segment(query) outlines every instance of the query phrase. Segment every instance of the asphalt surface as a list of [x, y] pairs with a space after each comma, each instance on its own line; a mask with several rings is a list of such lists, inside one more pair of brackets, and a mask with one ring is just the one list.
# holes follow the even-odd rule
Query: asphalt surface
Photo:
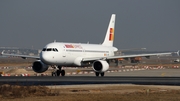
[[[154, 69], [149, 68], [147, 69], [120, 68], [118, 69], [122, 71], [121, 72], [117, 71], [119, 72], [112, 71], [114, 72], [106, 72], [104, 77], [95, 77], [95, 74], [93, 73], [85, 74], [67, 75], [64, 77], [60, 77], [42, 76], [34, 76], [26, 77], [17, 76], [19, 77], [14, 76], [6, 77], [0, 77], [0, 84], [9, 84], [28, 85], [77, 85], [82, 84], [80, 85], [89, 84], [129, 84], [156, 85], [180, 85], [180, 68], [174, 68], [170, 67], [170, 69], [167, 64], [178, 65], [180, 65], [176, 63], [172, 63], [175, 58], [172, 59], [168, 58], [157, 58], [153, 58], [149, 60], [147, 59], [141, 60], [142, 64], [147, 64], [152, 65], [157, 64], [157, 63], [162, 65], [163, 64], [167, 65], [166, 68]], [[7, 60], [1, 59], [5, 61], [3, 62], [10, 61], [7, 57]], [[13, 59], [12, 62], [16, 60], [17, 62], [17, 59]], [[21, 60], [19, 59], [20, 62], [22, 62], [22, 58]], [[160, 63], [158, 62], [161, 61]]]
[[17, 77], [13, 76], [7, 77], [0, 77], [0, 84], [9, 84], [28, 85], [70, 85], [89, 84], [131, 84], [150, 85], [180, 85], [180, 70], [178, 69], [156, 69], [154, 70], [141, 70], [133, 71], [125, 72], [127, 71], [120, 72], [106, 73], [104, 77], [95, 77], [94, 74], [79, 75], [73, 76], [75, 75], [70, 76], [60, 77], [42, 76], [36, 77], [38, 76], [22, 77]]

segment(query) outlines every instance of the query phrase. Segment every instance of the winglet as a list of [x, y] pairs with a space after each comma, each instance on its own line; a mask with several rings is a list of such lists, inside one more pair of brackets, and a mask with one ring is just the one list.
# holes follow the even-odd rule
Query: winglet
[[179, 57], [179, 52], [180, 52], [179, 50], [176, 52]]
[[3, 55], [5, 50], [4, 49], [1, 53], [1, 55]]

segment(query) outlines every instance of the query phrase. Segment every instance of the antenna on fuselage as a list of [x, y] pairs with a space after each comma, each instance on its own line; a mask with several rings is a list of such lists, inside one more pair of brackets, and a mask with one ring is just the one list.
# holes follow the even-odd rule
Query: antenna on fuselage
[[54, 40], [54, 44], [56, 41], [57, 40]]

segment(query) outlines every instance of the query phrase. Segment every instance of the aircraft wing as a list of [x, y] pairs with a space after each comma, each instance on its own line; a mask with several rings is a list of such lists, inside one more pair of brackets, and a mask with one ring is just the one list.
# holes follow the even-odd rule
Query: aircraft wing
[[13, 54], [8, 54], [4, 53], [4, 50], [3, 52], [2, 50], [1, 55], [6, 56], [11, 56], [20, 57], [24, 59], [28, 58], [39, 59], [41, 58], [39, 56], [35, 56], [25, 55]]
[[128, 51], [141, 50], [146, 50], [146, 48], [133, 48], [129, 49], [121, 49], [117, 51], [123, 52]]
[[142, 54], [128, 55], [114, 56], [105, 57], [101, 57], [89, 58], [83, 58], [82, 62], [83, 61], [86, 62], [90, 61], [101, 60], [109, 60], [114, 59], [125, 58], [123, 59], [127, 58], [140, 57], [144, 57], [149, 58], [151, 56], [157, 56], [166, 55], [170, 55], [174, 52], [170, 52], [166, 53], [158, 53], [146, 54]]

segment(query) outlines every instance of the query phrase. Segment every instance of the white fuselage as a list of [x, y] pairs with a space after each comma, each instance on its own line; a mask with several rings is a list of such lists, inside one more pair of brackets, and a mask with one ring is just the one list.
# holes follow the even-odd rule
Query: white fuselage
[[54, 43], [50, 43], [46, 45], [40, 54], [40, 60], [44, 62], [46, 64], [51, 65], [68, 66], [81, 66], [81, 64], [77, 62], [79, 62], [84, 58], [101, 57], [114, 56], [114, 51], [117, 51], [117, 48], [110, 46], [104, 46], [100, 44], [90, 44], [72, 43], [64, 43], [56, 42]]

